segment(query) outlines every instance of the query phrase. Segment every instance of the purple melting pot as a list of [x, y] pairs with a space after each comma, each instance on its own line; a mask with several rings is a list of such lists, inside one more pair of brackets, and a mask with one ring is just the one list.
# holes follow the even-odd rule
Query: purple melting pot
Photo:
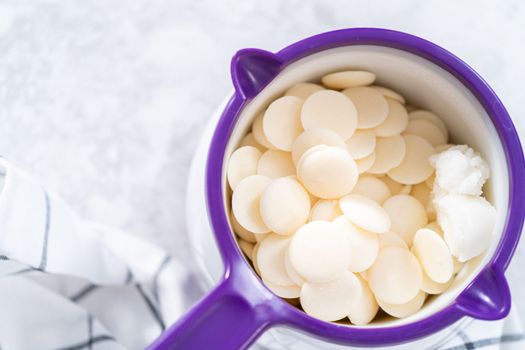
[[[224, 266], [224, 274], [217, 286], [174, 325], [162, 334], [149, 348], [158, 350], [179, 349], [245, 349], [266, 330], [275, 325], [282, 325], [299, 330], [309, 335], [329, 342], [351, 346], [373, 347], [406, 343], [435, 333], [451, 325], [465, 316], [486, 320], [498, 320], [508, 315], [511, 302], [510, 292], [504, 273], [517, 246], [525, 214], [525, 206], [519, 204], [518, 199], [525, 191], [525, 168], [522, 150], [516, 131], [508, 114], [501, 102], [486, 82], [464, 62], [439, 46], [415, 36], [385, 29], [355, 28], [324, 33], [297, 42], [275, 53], [254, 49], [241, 49], [232, 59], [231, 71], [235, 92], [220, 117], [209, 148], [205, 181], [208, 214]], [[358, 327], [350, 325], [325, 322], [311, 317], [270, 292], [256, 275], [239, 250], [228, 220], [229, 209], [225, 205], [226, 188], [224, 177], [225, 160], [231, 151], [233, 134], [241, 134], [236, 128], [251, 102], [262, 96], [269, 87], [296, 64], [331, 51], [336, 58], [338, 50], [357, 50], [355, 55], [348, 53], [348, 68], [361, 67], [380, 59], [382, 50], [393, 58], [411, 56], [406, 65], [406, 74], [411, 74], [411, 63], [416, 68], [426, 66], [425, 72], [442, 76], [444, 85], [449, 84], [465, 91], [465, 101], [479, 107], [487, 118], [478, 120], [488, 130], [493, 130], [492, 145], [487, 146], [487, 153], [496, 154], [494, 159], [500, 158], [502, 166], [495, 175], [493, 191], [501, 197], [496, 207], [502, 215], [498, 237], [481, 265], [472, 270], [472, 274], [454, 297], [431, 311], [410, 320]], [[361, 47], [370, 52], [370, 59], [353, 62], [352, 57], [366, 58], [366, 53], [358, 53]], [[461, 129], [461, 121], [450, 118], [451, 123], [459, 123], [452, 130]], [[275, 98], [282, 89], [267, 94], [267, 98]], [[478, 130], [471, 130], [463, 134], [476, 134]], [[326, 62], [335, 62], [335, 58], [326, 58]], [[316, 66], [320, 73], [323, 68], [321, 63]], [[429, 102], [421, 95], [422, 104]]]

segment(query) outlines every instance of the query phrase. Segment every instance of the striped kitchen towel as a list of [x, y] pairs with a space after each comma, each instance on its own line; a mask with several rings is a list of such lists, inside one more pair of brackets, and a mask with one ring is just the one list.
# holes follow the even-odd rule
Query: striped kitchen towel
[[[169, 256], [163, 249], [135, 236], [84, 220], [75, 214], [59, 196], [44, 189], [40, 183], [4, 159], [0, 158], [0, 350], [30, 350], [83, 349], [96, 350], [143, 349], [171, 324], [180, 317], [203, 291], [198, 286], [193, 273], [185, 266]], [[525, 349], [525, 343], [518, 317], [514, 313], [506, 319], [494, 322], [472, 321], [432, 348], [449, 350], [472, 349]], [[287, 349], [286, 344], [276, 343], [275, 349]]]

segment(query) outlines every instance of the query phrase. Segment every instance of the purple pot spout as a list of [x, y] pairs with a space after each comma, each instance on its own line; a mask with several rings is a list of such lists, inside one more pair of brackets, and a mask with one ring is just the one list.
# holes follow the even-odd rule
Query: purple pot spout
[[237, 52], [232, 59], [231, 64], [231, 72], [233, 83], [237, 92], [248, 99], [255, 97], [272, 79], [279, 74], [282, 68], [282, 62], [276, 55], [270, 52], [258, 49], [244, 49]]
[[464, 314], [477, 319], [490, 320], [497, 320], [506, 317], [510, 311], [511, 305], [511, 299], [510, 290], [507, 281], [504, 276], [503, 272], [495, 267], [485, 269], [463, 292], [456, 302], [457, 306]]

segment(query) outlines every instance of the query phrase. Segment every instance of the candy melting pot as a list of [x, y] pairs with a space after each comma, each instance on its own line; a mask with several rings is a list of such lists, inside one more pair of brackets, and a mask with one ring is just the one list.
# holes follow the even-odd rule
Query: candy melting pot
[[[468, 89], [449, 73], [416, 55], [392, 48], [372, 46], [351, 46], [323, 51], [293, 63], [280, 71], [278, 62], [272, 60], [271, 54], [262, 53], [239, 57], [234, 68], [238, 70], [239, 77], [237, 87], [247, 97], [254, 96], [240, 114], [230, 139], [226, 153], [225, 162], [238, 146], [243, 136], [248, 132], [255, 117], [267, 107], [269, 103], [284, 94], [285, 90], [299, 82], [319, 82], [323, 75], [336, 71], [361, 69], [376, 73], [377, 77], [375, 84], [389, 87], [405, 96], [410, 104], [432, 111], [442, 118], [451, 134], [451, 144], [467, 144], [480, 152], [490, 165], [491, 177], [484, 188], [485, 196], [498, 210], [498, 217], [492, 245], [484, 255], [468, 263], [448, 290], [444, 293], [435, 297], [430, 297], [420, 311], [413, 315], [403, 319], [384, 318], [364, 327], [406, 324], [426, 317], [451, 304], [488, 262], [498, 244], [505, 222], [508, 199], [508, 177], [504, 153], [497, 132], [485, 110]], [[230, 208], [230, 191], [228, 187], [224, 169], [223, 176], [224, 193], [228, 193], [224, 204], [226, 208]], [[245, 82], [251, 80], [252, 86]], [[264, 87], [266, 80], [270, 82]]]

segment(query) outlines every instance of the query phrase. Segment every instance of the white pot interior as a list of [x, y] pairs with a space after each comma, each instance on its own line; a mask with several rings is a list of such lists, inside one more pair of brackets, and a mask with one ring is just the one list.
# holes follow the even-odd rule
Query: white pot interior
[[[326, 73], [348, 69], [362, 69], [371, 71], [377, 74], [377, 84], [389, 87], [401, 93], [414, 106], [432, 111], [442, 118], [450, 132], [452, 144], [468, 144], [483, 155], [490, 165], [491, 177], [484, 189], [485, 195], [498, 211], [498, 219], [493, 235], [493, 242], [486, 254], [467, 263], [447, 292], [430, 299], [420, 311], [409, 317], [402, 319], [386, 318], [364, 327], [406, 324], [425, 318], [449, 305], [472, 280], [487, 262], [492, 255], [501, 237], [507, 212], [509, 184], [507, 166], [501, 143], [494, 126], [484, 109], [471, 92], [449, 73], [433, 63], [413, 54], [393, 48], [365, 45], [332, 49], [306, 57], [288, 66], [256, 97], [244, 108], [235, 127], [226, 150], [225, 169], [230, 155], [238, 146], [243, 136], [249, 131], [253, 120], [259, 112], [266, 108], [271, 101], [283, 94], [286, 89], [296, 83], [309, 81], [316, 82]], [[222, 175], [223, 193], [229, 193], [225, 170]], [[230, 195], [225, 198], [225, 207], [230, 208]]]

